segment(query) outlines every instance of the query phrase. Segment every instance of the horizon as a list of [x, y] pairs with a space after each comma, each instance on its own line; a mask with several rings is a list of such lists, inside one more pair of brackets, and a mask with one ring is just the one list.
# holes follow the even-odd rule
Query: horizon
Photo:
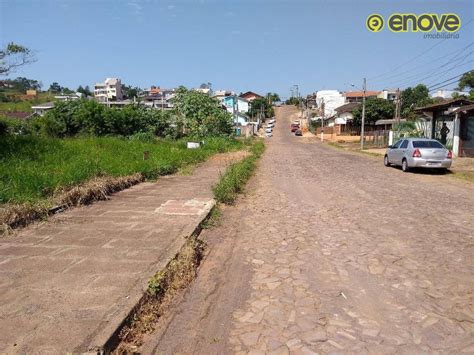
[[[41, 81], [45, 90], [53, 81], [74, 90], [80, 85], [91, 87], [109, 77], [121, 78], [123, 84], [145, 89], [154, 85], [164, 88], [184, 86], [192, 89], [210, 81], [213, 90], [253, 91], [262, 94], [275, 91], [282, 98], [289, 97], [291, 88], [296, 84], [303, 96], [320, 90], [357, 91], [361, 89], [363, 77], [367, 77], [367, 90], [401, 89], [421, 83], [429, 87], [443, 82], [450, 84], [440, 89], [453, 90], [458, 84], [448, 80], [472, 69], [473, 6], [471, 1], [433, 2], [427, 3], [421, 0], [386, 3], [363, 2], [355, 4], [345, 0], [336, 2], [318, 1], [261, 1], [253, 3], [247, 0], [236, 3], [231, 1], [145, 1], [133, 0], [118, 2], [45, 1], [41, 3], [27, 0], [17, 2], [2, 0], [0, 35], [4, 47], [9, 41], [24, 45], [36, 53], [37, 61], [11, 74], [9, 79], [21, 76]], [[385, 17], [394, 12], [415, 13], [457, 13], [463, 24], [458, 32], [459, 38], [439, 39], [424, 39], [422, 33], [393, 33], [387, 30], [375, 34], [366, 29], [365, 22], [368, 14], [379, 13]], [[337, 13], [337, 22], [332, 21]]]

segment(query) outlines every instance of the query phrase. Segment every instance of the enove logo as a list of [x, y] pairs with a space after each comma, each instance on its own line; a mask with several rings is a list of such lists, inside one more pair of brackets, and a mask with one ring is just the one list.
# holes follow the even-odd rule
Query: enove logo
[[[456, 14], [452, 13], [442, 14], [426, 13], [418, 15], [410, 13], [395, 13], [390, 15], [387, 21], [387, 26], [391, 31], [396, 33], [401, 32], [430, 32], [435, 30], [437, 32], [457, 32], [461, 27], [461, 18]], [[378, 32], [383, 28], [384, 20], [382, 16], [378, 14], [370, 14], [366, 20], [366, 26], [369, 31]]]

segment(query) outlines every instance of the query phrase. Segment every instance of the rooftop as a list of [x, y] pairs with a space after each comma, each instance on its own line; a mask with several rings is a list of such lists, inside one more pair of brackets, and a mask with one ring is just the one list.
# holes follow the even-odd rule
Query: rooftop
[[[353, 91], [351, 92], [347, 92], [344, 94], [346, 98], [347, 97], [354, 98], [358, 97], [362, 97], [364, 96], [364, 92], [362, 91]], [[366, 91], [365, 96], [365, 97], [372, 96], [376, 96], [381, 92], [377, 91]]]

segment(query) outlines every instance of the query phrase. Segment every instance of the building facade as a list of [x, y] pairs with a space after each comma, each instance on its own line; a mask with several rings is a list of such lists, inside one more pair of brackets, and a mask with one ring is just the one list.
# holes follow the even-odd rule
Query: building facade
[[96, 83], [94, 87], [94, 96], [99, 102], [118, 101], [123, 100], [123, 94], [121, 80], [117, 78], [106, 78], [103, 83]]

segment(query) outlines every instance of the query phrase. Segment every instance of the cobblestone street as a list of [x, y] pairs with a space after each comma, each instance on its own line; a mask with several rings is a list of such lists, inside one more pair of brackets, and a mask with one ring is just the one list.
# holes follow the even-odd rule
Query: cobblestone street
[[317, 142], [315, 138], [294, 137], [289, 131], [289, 115], [295, 109], [283, 106], [278, 114], [274, 137], [270, 139], [256, 175], [249, 184], [247, 194], [236, 206], [224, 209], [222, 226], [203, 232], [210, 249], [197, 278], [181, 302], [167, 319], [161, 321], [160, 330], [148, 337], [142, 352], [178, 353], [324, 353], [352, 351], [358, 353], [445, 353], [474, 352], [473, 268], [474, 190], [472, 185], [447, 176], [403, 172], [399, 169], [383, 167], [382, 160], [339, 151]]

